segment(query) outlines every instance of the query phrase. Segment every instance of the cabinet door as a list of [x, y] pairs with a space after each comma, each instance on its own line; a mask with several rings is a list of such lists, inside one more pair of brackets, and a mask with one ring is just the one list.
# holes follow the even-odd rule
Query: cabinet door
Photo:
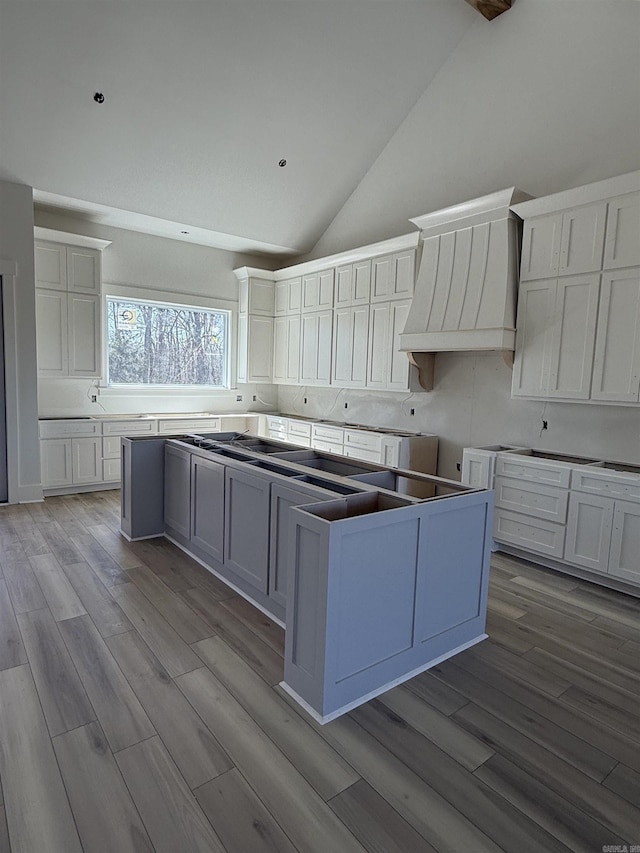
[[409, 390], [410, 368], [408, 357], [406, 352], [400, 350], [400, 336], [404, 330], [411, 305], [410, 301], [390, 302], [389, 327], [390, 361], [387, 387], [391, 390], [398, 390], [402, 391]]
[[333, 324], [333, 310], [303, 315], [301, 319], [300, 352], [300, 383], [304, 385], [321, 385], [328, 386], [331, 381], [331, 371]]
[[352, 347], [351, 370], [351, 385], [362, 388], [366, 387], [368, 344], [369, 318], [369, 304], [352, 308], [353, 322]]
[[412, 297], [414, 291], [415, 277], [415, 248], [393, 254], [392, 267], [392, 298], [408, 298]]
[[350, 264], [336, 268], [334, 307], [339, 308], [349, 307], [352, 303], [353, 279], [353, 266]]
[[557, 275], [559, 265], [562, 216], [559, 212], [530, 218], [524, 221], [520, 277], [521, 281], [550, 278]]
[[36, 329], [38, 373], [42, 376], [68, 376], [68, 309], [67, 294], [56, 290], [38, 289], [36, 291]]
[[102, 438], [73, 438], [72, 443], [72, 479], [74, 484], [83, 484], [99, 482], [102, 480]]
[[220, 563], [224, 560], [224, 527], [225, 465], [193, 455], [191, 461], [191, 542]]
[[225, 566], [231, 569], [251, 585], [266, 594], [268, 590], [270, 485], [267, 479], [227, 467], [226, 472], [225, 505]]
[[68, 298], [68, 372], [70, 376], [86, 376], [97, 377], [101, 375], [100, 316], [101, 297], [88, 294], [69, 293]]
[[247, 382], [264, 383], [272, 383], [273, 331], [273, 319], [257, 315], [249, 315], [247, 323]]
[[315, 272], [302, 276], [302, 287], [301, 308], [302, 312], [316, 311], [318, 307], [319, 295], [319, 272]]
[[371, 262], [371, 303], [389, 300], [392, 296], [393, 288], [393, 255], [386, 255], [377, 258], [373, 258]]
[[588, 399], [590, 394], [599, 292], [599, 274], [558, 278], [553, 324], [551, 352], [551, 363], [548, 396], [569, 399]]
[[188, 540], [190, 533], [191, 468], [190, 463], [190, 453], [166, 444], [165, 452], [164, 525]]
[[286, 608], [286, 597], [291, 555], [289, 546], [290, 524], [290, 511], [291, 507], [309, 504], [327, 497], [326, 493], [298, 490], [272, 483], [270, 502], [270, 540], [269, 563], [269, 579], [268, 592], [270, 597], [279, 604]]
[[636, 192], [623, 195], [609, 201], [607, 219], [603, 269], [614, 269], [640, 265], [640, 199], [640, 193]]
[[640, 275], [638, 269], [603, 273], [598, 319], [591, 398], [597, 400], [619, 402], [637, 402], [640, 398]]
[[70, 485], [72, 484], [72, 468], [71, 439], [49, 439], [40, 442], [41, 456], [41, 476], [43, 488], [47, 488]]
[[603, 256], [605, 223], [607, 206], [605, 201], [579, 207], [563, 212], [562, 217], [562, 230], [559, 265], [558, 270], [560, 275], [569, 275], [597, 271], [601, 269]]
[[332, 309], [334, 300], [334, 270], [333, 269], [323, 270], [318, 273], [318, 295], [317, 308], [320, 310]]
[[390, 351], [389, 333], [390, 329], [390, 306], [388, 302], [371, 305], [369, 316], [369, 344], [366, 387], [387, 389], [389, 371]]
[[350, 308], [339, 308], [334, 311], [332, 384], [346, 386], [350, 384], [351, 380], [352, 359], [353, 353], [353, 314]]
[[512, 396], [533, 397], [544, 397], [548, 389], [551, 357], [552, 327], [557, 285], [557, 279], [521, 283], [519, 291], [516, 348], [513, 375]]
[[36, 242], [34, 251], [36, 287], [41, 287], [49, 289], [67, 290], [67, 258], [66, 247], [59, 244], [47, 242]]
[[273, 382], [277, 384], [297, 384], [299, 376], [300, 346], [300, 315], [288, 315], [276, 319], [274, 323], [274, 353]]
[[101, 254], [99, 250], [77, 247], [67, 247], [66, 251], [67, 261], [67, 278], [69, 291], [80, 291], [99, 295], [101, 287]]
[[275, 318], [274, 325], [273, 356], [273, 383], [283, 383], [286, 381], [287, 355], [287, 346], [288, 318], [285, 316]]
[[573, 563], [598, 572], [607, 572], [613, 519], [614, 500], [572, 492], [570, 496], [569, 505], [564, 559], [568, 562]]
[[495, 453], [474, 449], [476, 448], [464, 448], [463, 453], [461, 473], [461, 482], [475, 488], [484, 488], [489, 489], [493, 488], [495, 464]]
[[353, 264], [353, 278], [352, 305], [368, 305], [370, 300], [371, 276], [371, 260], [363, 260]]
[[621, 501], [616, 501], [614, 510], [609, 567], [609, 573], [613, 576], [640, 585], [640, 504]]

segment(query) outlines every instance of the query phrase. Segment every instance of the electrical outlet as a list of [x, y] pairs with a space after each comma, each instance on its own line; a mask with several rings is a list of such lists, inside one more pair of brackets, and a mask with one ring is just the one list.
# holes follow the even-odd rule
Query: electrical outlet
[[348, 404], [346, 401], [344, 404], [344, 408], [346, 409], [348, 408]]
[[548, 422], [545, 420], [543, 420], [542, 423], [542, 429], [543, 431], [548, 429]]
[[410, 415], [413, 416], [415, 415], [415, 410], [416, 409], [412, 408], [410, 410]]
[[97, 403], [97, 395], [92, 395], [91, 398], [91, 402], [93, 403]]
[[243, 395], [236, 395], [236, 400], [237, 402], [241, 402], [243, 399]]
[[304, 397], [303, 400], [303, 404], [307, 404], [307, 397]]
[[252, 401], [255, 402], [257, 401], [257, 395], [254, 394], [252, 397]]

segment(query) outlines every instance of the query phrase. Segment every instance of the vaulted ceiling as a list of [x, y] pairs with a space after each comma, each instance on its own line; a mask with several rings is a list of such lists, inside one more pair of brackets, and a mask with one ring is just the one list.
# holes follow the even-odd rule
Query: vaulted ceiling
[[[316, 243], [471, 25], [489, 26], [462, 0], [128, 0], [0, 0], [0, 178], [33, 185], [37, 204], [85, 212], [95, 220], [235, 250], [283, 254], [306, 252]], [[96, 91], [104, 94], [104, 103], [94, 101]]]

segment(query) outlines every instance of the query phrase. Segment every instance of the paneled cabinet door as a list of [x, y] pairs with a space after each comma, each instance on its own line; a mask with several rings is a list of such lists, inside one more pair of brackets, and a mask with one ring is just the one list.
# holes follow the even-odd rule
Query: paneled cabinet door
[[603, 201], [565, 211], [562, 215], [562, 230], [558, 271], [560, 275], [570, 275], [597, 271], [601, 269], [602, 264], [607, 203]]
[[400, 336], [404, 329], [410, 309], [411, 301], [390, 302], [389, 332], [390, 354], [390, 360], [388, 380], [388, 390], [399, 390], [404, 391], [409, 389], [410, 367], [407, 353], [400, 350]]
[[99, 250], [71, 246], [66, 248], [68, 290], [92, 293], [96, 295], [100, 295], [101, 277], [101, 254]]
[[562, 225], [562, 213], [552, 213], [526, 219], [523, 228], [520, 280], [524, 281], [550, 278], [557, 275], [560, 255], [560, 245]]
[[270, 485], [267, 479], [227, 467], [225, 477], [225, 565], [251, 585], [266, 594], [268, 590]]
[[302, 292], [301, 309], [303, 313], [308, 312], [313, 312], [324, 309], [329, 309], [333, 307], [334, 269], [329, 269], [307, 274], [302, 277]]
[[48, 290], [37, 288], [36, 293], [36, 320], [38, 373], [42, 376], [68, 376], [68, 302], [66, 293], [55, 290]]
[[609, 201], [608, 208], [603, 267], [607, 270], [640, 265], [640, 240], [638, 236], [640, 232], [640, 193], [636, 192], [623, 195]]
[[300, 315], [290, 315], [276, 318], [274, 324], [274, 351], [273, 382], [277, 384], [297, 384], [299, 377], [300, 345], [300, 332], [301, 320]]
[[67, 251], [65, 245], [49, 242], [36, 242], [34, 251], [36, 287], [51, 289], [62, 290], [67, 290]]
[[340, 386], [365, 388], [366, 384], [368, 346], [369, 314], [369, 305], [337, 310], [334, 313], [334, 337], [332, 379], [332, 384]]
[[366, 259], [355, 263], [338, 267], [336, 271], [334, 307], [339, 308], [360, 305], [368, 305], [370, 298], [372, 261]]
[[99, 482], [102, 480], [102, 438], [73, 438], [72, 443], [72, 479], [74, 484], [83, 484]]
[[299, 313], [301, 309], [302, 291], [302, 280], [300, 276], [295, 278], [276, 282], [275, 287], [275, 308], [274, 312], [276, 316]]
[[638, 584], [640, 580], [640, 504], [623, 501], [616, 501], [614, 510], [609, 567], [609, 573], [615, 577]]
[[223, 563], [225, 484], [225, 465], [193, 455], [191, 459], [191, 542], [196, 546], [219, 562]]
[[599, 294], [599, 274], [558, 278], [557, 285], [551, 343], [551, 366], [547, 396], [567, 399], [589, 399], [590, 394]]
[[190, 463], [191, 454], [178, 448], [165, 444], [165, 479], [164, 502], [164, 518], [165, 526], [175, 531], [187, 539], [190, 535], [191, 468]]
[[43, 488], [49, 488], [70, 485], [72, 484], [72, 466], [71, 439], [51, 439], [40, 442], [41, 454], [41, 475]]
[[591, 398], [596, 400], [618, 402], [637, 402], [640, 398], [640, 270], [636, 268], [617, 272], [605, 272], [602, 276]]
[[557, 278], [538, 281], [523, 282], [519, 288], [516, 351], [513, 373], [512, 396], [544, 397], [548, 389], [552, 350], [552, 326], [556, 296]]
[[369, 347], [367, 367], [367, 387], [383, 389], [387, 389], [390, 365], [390, 344], [389, 340], [390, 326], [390, 303], [371, 304], [369, 316]]
[[266, 383], [272, 383], [273, 338], [274, 324], [273, 318], [264, 316], [240, 314], [238, 318], [238, 381], [243, 382]]
[[70, 376], [101, 376], [100, 361], [101, 356], [100, 335], [100, 297], [82, 293], [68, 293], [68, 372]]
[[410, 249], [405, 251], [373, 258], [371, 262], [371, 303], [413, 296], [415, 269], [415, 249]]
[[333, 310], [303, 314], [301, 319], [300, 352], [300, 384], [305, 385], [311, 385], [328, 386], [331, 381], [331, 370], [333, 327]]
[[564, 560], [598, 572], [608, 572], [609, 553], [613, 520], [614, 501], [609, 498], [604, 498], [594, 495], [585, 495], [574, 492], [570, 494]]

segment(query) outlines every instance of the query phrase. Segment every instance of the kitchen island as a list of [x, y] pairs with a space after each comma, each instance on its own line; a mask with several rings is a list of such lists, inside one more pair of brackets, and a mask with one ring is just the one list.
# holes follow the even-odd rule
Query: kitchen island
[[216, 433], [204, 436], [123, 438], [122, 532], [130, 539], [164, 535], [286, 628], [284, 688], [322, 724], [484, 638], [491, 537], [493, 493], [429, 475], [369, 463], [236, 433]]

